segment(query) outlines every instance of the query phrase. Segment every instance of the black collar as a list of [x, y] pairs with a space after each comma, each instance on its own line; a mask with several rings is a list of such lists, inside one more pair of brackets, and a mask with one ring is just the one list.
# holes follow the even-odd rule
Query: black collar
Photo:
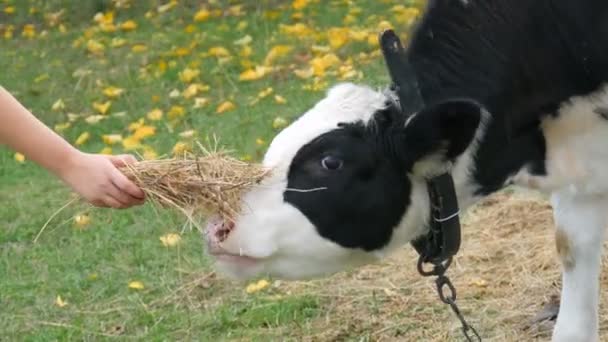
[[419, 237], [411, 243], [420, 255], [423, 261], [435, 264], [442, 263], [457, 254], [460, 246], [461, 238], [461, 233], [459, 215], [459, 208], [455, 189], [452, 176], [448, 172], [427, 181], [427, 187], [429, 195], [430, 205], [430, 209], [429, 230], [427, 234]]
[[[458, 252], [461, 239], [459, 215], [459, 207], [452, 177], [448, 172], [426, 181], [430, 200], [430, 225], [428, 234], [414, 240], [412, 244], [419, 254], [421, 261], [439, 264], [449, 260]], [[391, 89], [397, 96], [401, 112], [405, 114], [404, 107], [413, 108], [420, 110], [424, 107], [424, 101], [419, 89], [415, 72], [408, 60], [407, 55], [398, 37], [393, 30], [388, 29], [382, 32], [379, 37], [380, 46], [392, 81]]]

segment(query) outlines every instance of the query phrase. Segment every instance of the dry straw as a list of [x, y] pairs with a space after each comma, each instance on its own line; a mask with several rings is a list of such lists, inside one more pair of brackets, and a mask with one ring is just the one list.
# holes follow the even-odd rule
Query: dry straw
[[259, 164], [243, 162], [231, 156], [228, 151], [219, 150], [215, 147], [208, 149], [197, 143], [201, 153], [186, 153], [182, 156], [169, 159], [146, 160], [123, 166], [122, 171], [140, 187], [147, 194], [147, 199], [164, 206], [170, 206], [178, 209], [189, 217], [201, 216], [206, 217], [217, 214], [226, 219], [233, 219], [241, 210], [241, 199], [244, 192], [259, 184], [270, 172]]

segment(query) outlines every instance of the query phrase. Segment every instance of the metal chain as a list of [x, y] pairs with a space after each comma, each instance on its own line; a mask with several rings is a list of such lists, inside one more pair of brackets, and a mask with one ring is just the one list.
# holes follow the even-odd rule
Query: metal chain
[[[448, 304], [462, 325], [462, 331], [468, 342], [477, 341], [482, 341], [482, 340], [478, 333], [465, 319], [456, 303], [456, 290], [451, 281], [445, 274], [452, 261], [451, 257], [443, 263], [433, 263], [433, 269], [430, 271], [425, 271], [423, 266], [424, 262], [424, 258], [420, 256], [418, 263], [418, 271], [423, 276], [436, 276], [435, 282], [436, 284], [436, 289], [440, 299], [443, 303]], [[449, 292], [446, 297], [445, 289], [447, 288]]]

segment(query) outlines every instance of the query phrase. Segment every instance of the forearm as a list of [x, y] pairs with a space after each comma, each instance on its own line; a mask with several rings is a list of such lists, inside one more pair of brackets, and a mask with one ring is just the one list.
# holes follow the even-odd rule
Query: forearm
[[60, 177], [69, 166], [71, 159], [79, 152], [74, 147], [41, 122], [14, 98], [10, 93], [0, 86], [0, 142], [23, 154], [29, 159], [35, 162]]

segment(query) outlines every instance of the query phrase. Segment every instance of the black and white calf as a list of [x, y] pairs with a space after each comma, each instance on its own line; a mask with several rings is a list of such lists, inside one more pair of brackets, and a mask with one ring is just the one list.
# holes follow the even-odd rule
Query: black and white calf
[[430, 205], [426, 179], [447, 171], [452, 175], [461, 209], [512, 183], [550, 193], [557, 225], [557, 245], [564, 269], [561, 307], [553, 337], [553, 341], [597, 341], [600, 258], [608, 212], [608, 10], [607, 0], [435, 0], [430, 3], [406, 50], [412, 73], [402, 76], [417, 88], [426, 106], [419, 108], [405, 101], [394, 102], [395, 94], [352, 84], [338, 84], [328, 91], [327, 96], [274, 138], [263, 162], [275, 172], [262, 186], [244, 196], [247, 211], [234, 222], [210, 222], [208, 236], [210, 250], [221, 269], [236, 277], [245, 278], [265, 274], [291, 279], [318, 277], [378, 260], [428, 231]]

